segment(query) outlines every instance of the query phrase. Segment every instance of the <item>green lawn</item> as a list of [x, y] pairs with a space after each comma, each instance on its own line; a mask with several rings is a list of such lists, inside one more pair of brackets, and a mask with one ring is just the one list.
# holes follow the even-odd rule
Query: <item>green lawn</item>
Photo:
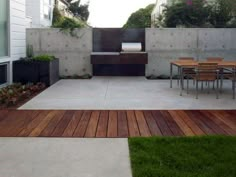
[[133, 177], [236, 177], [236, 137], [223, 137], [213, 137], [169, 138], [159, 138], [155, 137], [149, 138], [130, 138], [129, 141], [130, 152], [133, 175]]

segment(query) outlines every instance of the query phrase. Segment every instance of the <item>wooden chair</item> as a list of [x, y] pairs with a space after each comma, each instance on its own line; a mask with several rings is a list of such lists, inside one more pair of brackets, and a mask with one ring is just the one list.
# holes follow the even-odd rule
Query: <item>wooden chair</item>
[[[194, 68], [184, 68], [183, 71], [182, 70], [184, 76], [189, 75], [193, 73], [194, 73]], [[179, 61], [184, 62], [194, 61], [194, 58], [192, 57], [181, 57], [177, 60], [181, 60]], [[178, 75], [180, 76], [180, 68], [178, 71]], [[180, 78], [178, 78], [178, 86], [179, 84]]]
[[[192, 79], [196, 81], [196, 99], [198, 99], [199, 85], [199, 81], [201, 82], [205, 82], [205, 80], [208, 84], [208, 93], [210, 93], [210, 82], [217, 82], [216, 95], [217, 100], [219, 97], [219, 92], [218, 94], [219, 88], [219, 75], [218, 64], [216, 63], [199, 63], [195, 71], [196, 73], [195, 75], [191, 75]], [[189, 88], [189, 83], [187, 81], [187, 93]]]
[[235, 99], [235, 90], [236, 76], [236, 68], [232, 69], [231, 70], [229, 69], [223, 69], [227, 71], [225, 72], [224, 73], [224, 78], [228, 79], [232, 81], [232, 87], [233, 95], [233, 99]]
[[220, 62], [224, 60], [224, 58], [218, 57], [209, 57], [208, 56], [207, 61], [212, 62]]

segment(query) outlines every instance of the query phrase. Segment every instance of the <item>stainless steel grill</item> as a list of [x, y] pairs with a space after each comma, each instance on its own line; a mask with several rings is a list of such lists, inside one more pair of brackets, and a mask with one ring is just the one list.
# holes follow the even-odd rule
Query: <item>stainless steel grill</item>
[[122, 52], [141, 52], [142, 50], [142, 44], [140, 43], [124, 43], [123, 41], [122, 46]]

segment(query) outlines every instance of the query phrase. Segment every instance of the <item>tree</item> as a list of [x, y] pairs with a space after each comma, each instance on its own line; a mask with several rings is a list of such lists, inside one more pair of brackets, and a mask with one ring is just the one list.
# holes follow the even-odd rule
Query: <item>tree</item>
[[83, 21], [87, 21], [89, 16], [89, 11], [88, 9], [89, 5], [88, 3], [83, 5], [80, 4], [80, 0], [75, 1], [75, 2], [72, 0], [67, 0], [67, 1], [70, 5], [69, 4], [69, 9], [74, 15], [75, 16], [80, 17]]
[[165, 10], [163, 12], [163, 23], [165, 27], [175, 27], [179, 26], [190, 27], [201, 27], [205, 26], [208, 22], [209, 14], [209, 8], [206, 4], [204, 0], [182, 0], [170, 6], [166, 6]]
[[219, 28], [222, 27], [226, 27], [232, 25], [230, 24], [233, 20], [236, 26], [235, 20], [236, 16], [236, 1], [234, 0], [216, 0], [214, 4], [213, 4], [211, 8], [210, 19], [209, 19], [211, 24], [215, 27]]
[[122, 27], [127, 28], [144, 28], [151, 27], [151, 13], [155, 5], [153, 4], [151, 4], [146, 7], [147, 8], [142, 8], [135, 12], [131, 14], [131, 15], [128, 19], [128, 20], [124, 26]]

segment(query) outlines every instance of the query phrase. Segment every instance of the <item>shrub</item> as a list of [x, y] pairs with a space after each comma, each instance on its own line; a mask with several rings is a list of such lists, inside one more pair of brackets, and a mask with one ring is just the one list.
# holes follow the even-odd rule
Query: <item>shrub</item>
[[34, 57], [33, 56], [32, 60], [39, 61], [51, 61], [55, 59], [55, 57], [54, 56], [46, 55], [39, 55]]

